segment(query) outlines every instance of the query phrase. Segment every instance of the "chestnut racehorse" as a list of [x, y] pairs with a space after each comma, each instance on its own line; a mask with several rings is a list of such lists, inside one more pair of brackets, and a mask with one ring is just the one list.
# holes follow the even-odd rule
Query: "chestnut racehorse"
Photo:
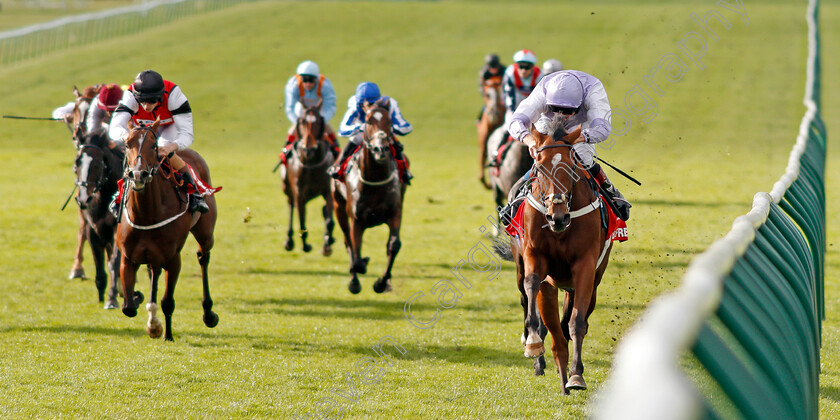
[[[212, 328], [218, 324], [218, 315], [212, 311], [213, 302], [209, 291], [208, 268], [211, 250], [214, 243], [213, 233], [217, 216], [217, 208], [214, 195], [204, 197], [210, 210], [205, 214], [188, 212], [188, 197], [160, 167], [164, 160], [158, 159], [157, 136], [159, 119], [149, 126], [135, 126], [129, 121], [129, 132], [126, 142], [126, 181], [122, 216], [118, 228], [116, 241], [122, 253], [121, 278], [125, 296], [122, 310], [125, 316], [136, 317], [138, 304], [142, 301], [142, 294], [134, 291], [137, 269], [142, 264], [147, 264], [151, 271], [150, 302], [145, 306], [150, 315], [146, 328], [151, 338], [158, 338], [161, 334], [161, 326], [156, 314], [157, 283], [162, 270], [166, 270], [166, 283], [161, 305], [166, 321], [165, 340], [173, 341], [171, 325], [175, 304], [174, 293], [181, 267], [180, 252], [190, 232], [196, 240], [199, 247], [197, 254], [202, 273], [203, 295], [203, 320], [206, 326]], [[203, 181], [210, 183], [210, 176], [208, 166], [199, 154], [189, 149], [177, 152], [179, 156], [192, 167]]]
[[[106, 134], [102, 129], [82, 136], [79, 140], [79, 151], [75, 162], [76, 184], [80, 189], [76, 199], [84, 222], [85, 234], [90, 244], [96, 271], [95, 282], [100, 303], [105, 302], [105, 309], [117, 309], [117, 285], [120, 263], [120, 252], [115, 247], [114, 237], [117, 224], [116, 218], [108, 209], [110, 201], [118, 189], [117, 182], [122, 176], [123, 155], [108, 148], [109, 141]], [[106, 255], [111, 279], [107, 302], [103, 299], [108, 280], [105, 267]]]
[[373, 284], [374, 291], [380, 293], [391, 290], [391, 271], [396, 257], [401, 247], [399, 233], [401, 225], [403, 200], [407, 185], [401, 181], [397, 164], [393, 155], [394, 137], [388, 102], [377, 102], [376, 106], [366, 112], [366, 122], [364, 126], [364, 138], [361, 150], [353, 157], [348, 165], [344, 183], [337, 180], [333, 181], [333, 194], [337, 219], [345, 237], [345, 243], [350, 259], [350, 267], [351, 279], [348, 285], [350, 292], [356, 294], [362, 290], [357, 274], [366, 274], [369, 257], [361, 257], [362, 239], [364, 230], [384, 223], [388, 225], [390, 233], [387, 248], [388, 262], [384, 275]]
[[[579, 130], [565, 137], [544, 135], [532, 129], [537, 145], [535, 166], [529, 193], [524, 207], [519, 239], [511, 238], [510, 250], [517, 269], [517, 279], [525, 315], [525, 329], [523, 340], [525, 357], [539, 357], [546, 351], [543, 342], [545, 334], [541, 329], [541, 321], [551, 334], [553, 357], [564, 384], [563, 392], [568, 395], [568, 389], [586, 389], [586, 384], [583, 378], [582, 347], [588, 328], [588, 319], [595, 307], [597, 289], [609, 261], [611, 242], [607, 240], [607, 230], [603, 227], [600, 211], [603, 204], [590, 181], [588, 174], [575, 159], [570, 141], [579, 137]], [[567, 383], [567, 365], [569, 361], [568, 339], [572, 341], [574, 352]], [[565, 290], [562, 312], [558, 302], [558, 289]]]
[[304, 252], [310, 252], [312, 248], [306, 241], [308, 234], [306, 226], [306, 203], [318, 196], [322, 196], [326, 202], [322, 210], [325, 221], [325, 232], [322, 252], [323, 256], [329, 256], [332, 252], [334, 222], [333, 217], [333, 200], [331, 190], [331, 180], [326, 170], [333, 164], [335, 157], [328, 142], [324, 138], [326, 124], [320, 113], [320, 103], [314, 107], [306, 108], [301, 114], [296, 123], [297, 140], [293, 148], [292, 153], [285, 166], [281, 166], [281, 177], [283, 181], [283, 190], [288, 199], [289, 209], [289, 225], [285, 250], [293, 249], [293, 226], [294, 210], [297, 206], [300, 226], [300, 236]]
[[483, 85], [483, 93], [484, 105], [482, 111], [481, 117], [477, 125], [480, 173], [479, 180], [488, 190], [492, 187], [487, 180], [485, 173], [487, 161], [487, 145], [490, 135], [499, 127], [504, 123], [505, 110], [505, 106], [502, 93], [501, 82], [498, 78], [486, 79]]

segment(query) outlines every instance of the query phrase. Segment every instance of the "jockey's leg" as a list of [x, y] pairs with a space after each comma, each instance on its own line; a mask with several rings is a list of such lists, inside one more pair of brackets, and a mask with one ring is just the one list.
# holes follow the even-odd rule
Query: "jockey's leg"
[[286, 144], [285, 144], [282, 152], [285, 156], [286, 159], [288, 159], [292, 151], [293, 145], [297, 138], [296, 125], [293, 124], [288, 131], [287, 134]]
[[331, 149], [334, 153], [334, 157], [336, 158], [341, 154], [341, 150], [337, 136], [334, 130], [329, 123], [325, 123], [325, 139], [330, 145]]
[[408, 166], [403, 153], [404, 145], [395, 138], [394, 141], [395, 159], [399, 162], [403, 162], [405, 173], [405, 182], [410, 185], [410, 180], [413, 179], [413, 174], [409, 170]]
[[612, 200], [618, 213], [617, 216], [625, 221], [629, 219], [629, 211], [632, 206], [630, 203], [610, 181], [605, 173], [598, 163], [594, 162], [594, 145], [583, 143], [579, 143], [572, 146], [578, 159], [586, 170], [590, 173], [609, 195], [608, 199]]
[[328, 174], [335, 179], [340, 179], [342, 163], [351, 156], [362, 140], [360, 134], [358, 137], [359, 144], [353, 142], [354, 138], [351, 138], [346, 145], [338, 159], [335, 162], [328, 170]]
[[201, 194], [195, 181], [192, 177], [187, 165], [175, 152], [169, 159], [171, 167], [178, 172], [184, 181], [185, 186], [188, 185], [192, 185], [194, 190], [188, 199], [189, 205], [188, 211], [193, 212], [208, 213], [209, 207]]

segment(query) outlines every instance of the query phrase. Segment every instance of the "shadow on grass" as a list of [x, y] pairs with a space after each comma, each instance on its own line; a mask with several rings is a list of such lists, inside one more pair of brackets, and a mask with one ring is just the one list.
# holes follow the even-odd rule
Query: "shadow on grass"
[[737, 202], [708, 202], [694, 201], [672, 200], [649, 200], [640, 199], [632, 201], [634, 205], [660, 206], [675, 207], [689, 207], [712, 208], [721, 208], [733, 206], [743, 206], [745, 203]]
[[[246, 275], [253, 274], [258, 274], [272, 276], [318, 276], [325, 277], [329, 276], [344, 277], [349, 281], [350, 275], [347, 269], [343, 269], [334, 271], [320, 270], [273, 270], [257, 268], [251, 268], [246, 270], [240, 271], [240, 274]], [[402, 274], [392, 273], [394, 279], [398, 278], [413, 279], [435, 279], [440, 278], [440, 276], [425, 274], [410, 274], [400, 273]], [[370, 263], [367, 276], [371, 276], [369, 281], [374, 281], [373, 275], [378, 276], [382, 274], [374, 269]], [[361, 277], [360, 280], [365, 281]], [[384, 271], [384, 264], [382, 268]]]
[[824, 397], [836, 402], [840, 402], [840, 389], [836, 387], [830, 386], [821, 386], [819, 396]]
[[[334, 317], [354, 319], [377, 320], [395, 320], [404, 318], [404, 301], [395, 302], [377, 299], [358, 299], [348, 300], [344, 298], [314, 297], [303, 299], [285, 298], [249, 299], [230, 299], [234, 304], [229, 306], [233, 312], [251, 314], [271, 313], [292, 316], [319, 317]], [[411, 307], [420, 310], [432, 310], [438, 306], [418, 302]], [[350, 295], [343, 288], [340, 292]]]

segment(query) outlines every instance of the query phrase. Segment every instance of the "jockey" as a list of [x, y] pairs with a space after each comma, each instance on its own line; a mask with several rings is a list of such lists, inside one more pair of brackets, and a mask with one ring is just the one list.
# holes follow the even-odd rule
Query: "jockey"
[[544, 76], [558, 71], [563, 70], [563, 64], [558, 60], [553, 58], [546, 60], [543, 64], [542, 69], [544, 72]]
[[185, 186], [192, 185], [194, 189], [189, 201], [189, 211], [206, 213], [209, 209], [189, 171], [188, 166], [176, 153], [189, 147], [194, 141], [192, 113], [189, 103], [179, 86], [163, 78], [158, 72], [146, 70], [137, 75], [136, 79], [123, 96], [114, 113], [109, 131], [112, 141], [124, 143], [129, 133], [127, 121], [132, 120], [136, 124], [151, 125], [158, 117], [161, 121], [157, 133], [158, 156], [162, 158], [168, 156], [171, 167], [180, 173]]
[[86, 87], [79, 95], [76, 101], [71, 101], [53, 110], [52, 114], [52, 118], [64, 120], [65, 124], [73, 131], [72, 123], [73, 113], [78, 100], [83, 121], [86, 119], [91, 103], [100, 91], [103, 85], [99, 84], [96, 85]]
[[318, 65], [312, 61], [304, 61], [297, 66], [296, 74], [289, 79], [285, 88], [285, 113], [292, 125], [288, 131], [286, 144], [284, 148], [284, 154], [288, 157], [291, 152], [292, 145], [297, 139], [296, 126], [298, 119], [305, 108], [321, 104], [320, 113], [325, 123], [325, 136], [337, 155], [339, 147], [337, 141], [335, 132], [328, 122], [336, 113], [336, 93], [330, 80], [320, 73]]
[[88, 130], [93, 131], [100, 129], [108, 130], [112, 115], [120, 101], [123, 95], [123, 90], [119, 85], [113, 84], [107, 84], [102, 87], [97, 96], [92, 102], [86, 119], [86, 123]]
[[[343, 162], [351, 156], [362, 143], [364, 135], [364, 128], [366, 111], [372, 107], [377, 101], [382, 100], [388, 101], [391, 110], [390, 117], [394, 134], [404, 136], [410, 133], [413, 128], [403, 117], [396, 100], [386, 96], [382, 96], [377, 85], [371, 82], [363, 82], [358, 85], [354, 95], [348, 100], [348, 108], [340, 124], [339, 135], [348, 138], [348, 143], [343, 150], [341, 155], [334, 165], [330, 167], [328, 173], [335, 179], [343, 179], [342, 166]], [[402, 152], [403, 148], [402, 144], [394, 138], [394, 148], [396, 152], [395, 158], [399, 162], [404, 160]], [[408, 184], [413, 177], [406, 166], [405, 173], [405, 179]]]
[[[504, 73], [503, 82], [506, 109], [505, 120], [505, 127], [507, 127], [516, 109], [523, 100], [528, 97], [543, 77], [541, 69], [536, 66], [537, 58], [535, 54], [529, 50], [525, 49], [516, 52], [513, 56], [514, 64], [508, 67]], [[501, 141], [497, 150], [492, 151], [490, 159], [491, 167], [499, 163], [496, 158], [503, 146], [507, 144], [509, 140], [506, 134], [503, 141]]]
[[[485, 57], [485, 65], [479, 70], [478, 87], [480, 95], [484, 96], [484, 84], [488, 81], [496, 80], [501, 84], [505, 69], [505, 67], [501, 62], [499, 56], [492, 52]], [[484, 105], [483, 105], [477, 117], [477, 122], [481, 120], [482, 115], [484, 111]]]
[[[508, 129], [512, 137], [528, 146], [533, 157], [535, 153], [535, 140], [530, 133], [531, 124], [541, 133], [553, 133], [562, 125], [568, 133], [581, 124], [581, 134], [572, 147], [579, 162], [608, 193], [618, 211], [617, 215], [623, 220], [628, 220], [631, 205], [611, 183], [599, 164], [595, 162], [595, 144], [606, 140], [611, 132], [610, 117], [611, 108], [603, 85], [600, 80], [584, 72], [575, 70], [564, 70], [546, 76], [536, 87], [531, 95], [520, 104], [510, 121]], [[530, 176], [530, 171], [511, 189], [511, 194], [516, 194], [521, 186]], [[509, 217], [510, 204], [502, 210], [504, 217]]]

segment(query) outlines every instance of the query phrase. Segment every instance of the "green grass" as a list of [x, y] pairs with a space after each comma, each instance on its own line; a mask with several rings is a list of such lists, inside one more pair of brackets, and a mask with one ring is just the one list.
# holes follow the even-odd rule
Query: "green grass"
[[[699, 30], [688, 15], [705, 15], [714, 2], [640, 3], [611, 3], [563, 6], [543, 1], [531, 7], [504, 3], [462, 2], [415, 3], [267, 2], [243, 5], [119, 39], [0, 70], [0, 114], [44, 116], [71, 98], [71, 87], [103, 82], [129, 83], [140, 70], [152, 67], [181, 86], [194, 108], [197, 150], [208, 160], [215, 184], [225, 186], [218, 196], [220, 214], [211, 264], [211, 288], [221, 322], [211, 331], [201, 323], [199, 270], [193, 240], [186, 246], [174, 317], [175, 344], [146, 338], [143, 315], [133, 319], [99, 309], [92, 282], [67, 281], [77, 225], [75, 210], [57, 211], [72, 188], [72, 148], [67, 131], [57, 123], [0, 120], [0, 287], [5, 298], [0, 303], [0, 413], [5, 417], [288, 417], [314, 412], [317, 403], [332, 395], [344, 418], [581, 418], [587, 414], [586, 404], [607, 378], [616, 342], [654, 296], [677, 286], [689, 260], [730, 229], [733, 218], [748, 211], [754, 192], [769, 190], [783, 171], [801, 119], [805, 55], [804, 5], [746, 4], [750, 25], [724, 10], [733, 27], [719, 30], [720, 41], [708, 43], [701, 72], [674, 45], [688, 32]], [[505, 60], [520, 47], [534, 49], [541, 60], [552, 57], [602, 78], [615, 108], [667, 53], [677, 54], [690, 68], [679, 83], [660, 82], [665, 96], [656, 99], [659, 115], [646, 126], [634, 120], [632, 130], [601, 156], [642, 180], [643, 188], [610, 174], [634, 204], [629, 242], [617, 245], [599, 294], [585, 346], [586, 377], [591, 389], [563, 398], [551, 361], [545, 377], [533, 378], [529, 361], [520, 356], [521, 311], [511, 264], [505, 263], [499, 277], [490, 281], [467, 266], [463, 272], [472, 284], [453, 308], [444, 310], [433, 329], [414, 329], [404, 316], [404, 303], [419, 290], [426, 294], [414, 304], [417, 318], [430, 319], [437, 307], [430, 291], [478, 243], [488, 243], [479, 230], [493, 212], [491, 196], [475, 180], [475, 74], [486, 52], [499, 52]], [[364, 253], [372, 258], [360, 296], [347, 293], [347, 255], [339, 250], [331, 257], [282, 250], [288, 213], [277, 176], [271, 173], [288, 124], [280, 109], [284, 83], [303, 59], [315, 59], [336, 87], [341, 108], [359, 81], [376, 80], [384, 94], [394, 96], [416, 131], [404, 139], [416, 178], [408, 192], [402, 233], [403, 245], [394, 270], [394, 293], [374, 295], [370, 285], [384, 267], [386, 231], [380, 228], [367, 232]], [[821, 407], [825, 418], [838, 415], [840, 366], [837, 359], [837, 250], [830, 248]], [[836, 90], [838, 8], [828, 5], [823, 14], [825, 118], [834, 127], [839, 103], [828, 93]], [[388, 350], [393, 360], [373, 385], [358, 382], [356, 363], [377, 354], [371, 349], [385, 336], [392, 336], [406, 351]], [[323, 228], [316, 215], [321, 202], [309, 206], [309, 225], [315, 246]], [[355, 403], [331, 393], [334, 388], [347, 390], [347, 374], [356, 381]], [[832, 191], [829, 215], [837, 215]], [[829, 229], [830, 243], [836, 243], [838, 232]]]

